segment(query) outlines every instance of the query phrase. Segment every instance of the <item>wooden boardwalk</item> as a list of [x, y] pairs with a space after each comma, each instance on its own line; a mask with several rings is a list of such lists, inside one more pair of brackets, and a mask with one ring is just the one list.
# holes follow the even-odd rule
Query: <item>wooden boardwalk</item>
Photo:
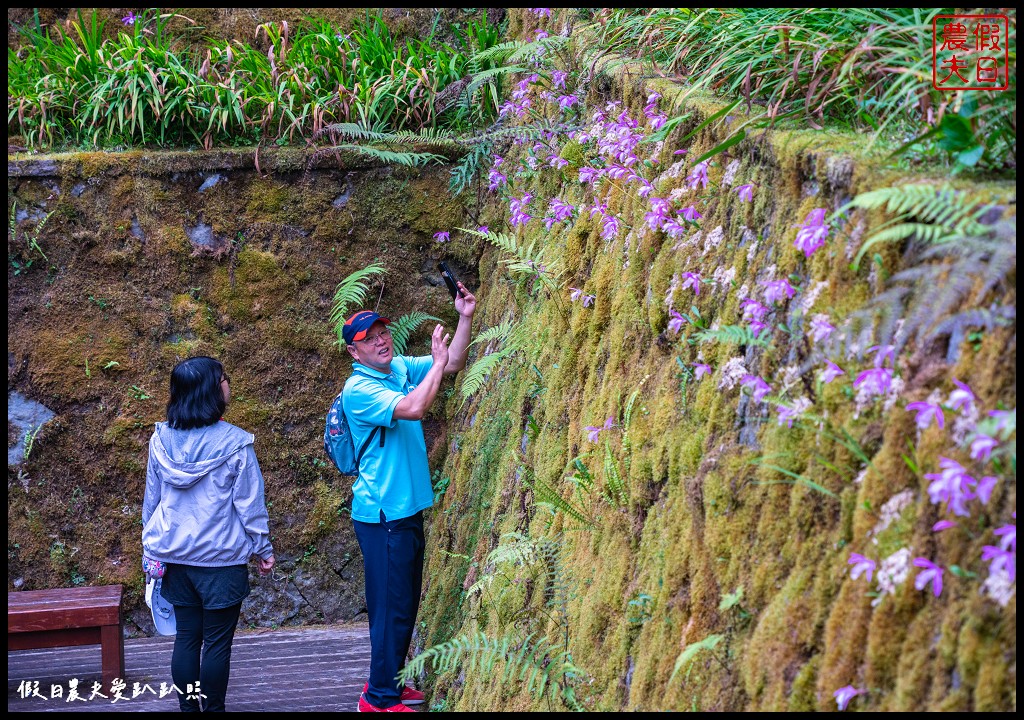
[[[251, 631], [238, 630], [234, 640], [226, 705], [228, 711], [355, 711], [369, 668], [369, 639], [366, 625]], [[173, 645], [172, 636], [125, 640], [126, 687], [122, 692], [123, 700], [89, 698], [94, 682], [100, 682], [100, 647], [92, 646], [8, 652], [8, 710], [15, 712], [43, 712], [178, 711], [175, 693], [159, 698], [161, 683], [171, 688], [170, 664]], [[68, 702], [70, 679], [79, 679], [77, 690], [86, 700]], [[23, 689], [38, 681], [38, 697]], [[61, 698], [51, 698], [53, 684], [61, 686]], [[132, 698], [136, 682], [144, 693]], [[154, 692], [143, 690], [147, 684]]]

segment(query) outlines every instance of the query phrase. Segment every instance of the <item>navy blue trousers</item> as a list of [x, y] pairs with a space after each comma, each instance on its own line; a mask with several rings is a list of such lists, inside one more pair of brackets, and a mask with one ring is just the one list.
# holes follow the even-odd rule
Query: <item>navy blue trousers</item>
[[352, 520], [364, 560], [365, 590], [370, 629], [371, 659], [369, 682], [366, 699], [373, 706], [384, 708], [399, 704], [402, 686], [397, 679], [408, 653], [420, 600], [424, 554], [423, 511], [410, 517], [387, 521], [381, 512], [381, 523], [368, 523]]

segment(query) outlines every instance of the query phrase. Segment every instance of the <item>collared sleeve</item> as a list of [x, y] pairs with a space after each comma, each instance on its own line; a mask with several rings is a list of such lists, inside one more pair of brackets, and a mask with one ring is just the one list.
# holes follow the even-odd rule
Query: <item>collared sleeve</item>
[[264, 480], [252, 445], [248, 444], [240, 451], [241, 457], [238, 468], [238, 475], [232, 488], [232, 499], [235, 510], [252, 545], [252, 553], [265, 560], [275, 554], [270, 541], [269, 526], [269, 517], [264, 498]]
[[393, 418], [395, 406], [406, 396], [402, 393], [388, 388], [381, 382], [368, 378], [359, 378], [346, 385], [343, 396], [344, 412], [350, 421], [354, 420], [364, 426], [381, 426], [389, 428], [395, 427], [397, 421]]

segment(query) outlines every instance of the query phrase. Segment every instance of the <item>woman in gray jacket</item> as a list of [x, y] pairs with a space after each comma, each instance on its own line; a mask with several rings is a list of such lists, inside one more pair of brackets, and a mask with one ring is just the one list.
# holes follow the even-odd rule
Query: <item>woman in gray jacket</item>
[[271, 573], [275, 560], [270, 540], [263, 479], [253, 448], [255, 436], [221, 419], [230, 398], [229, 380], [220, 362], [210, 357], [195, 357], [179, 363], [172, 371], [166, 423], [158, 422], [150, 442], [143, 516], [143, 563], [148, 575], [163, 573], [161, 595], [174, 606], [177, 629], [171, 667], [181, 711], [224, 711], [232, 642], [243, 599], [250, 593], [247, 561], [257, 555], [260, 575]]

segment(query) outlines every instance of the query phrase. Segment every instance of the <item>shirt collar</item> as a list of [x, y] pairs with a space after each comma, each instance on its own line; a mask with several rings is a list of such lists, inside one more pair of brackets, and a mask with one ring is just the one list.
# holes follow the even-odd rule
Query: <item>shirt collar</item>
[[353, 371], [361, 373], [370, 377], [381, 379], [385, 379], [391, 376], [392, 373], [385, 373], [357, 362], [353, 362]]

